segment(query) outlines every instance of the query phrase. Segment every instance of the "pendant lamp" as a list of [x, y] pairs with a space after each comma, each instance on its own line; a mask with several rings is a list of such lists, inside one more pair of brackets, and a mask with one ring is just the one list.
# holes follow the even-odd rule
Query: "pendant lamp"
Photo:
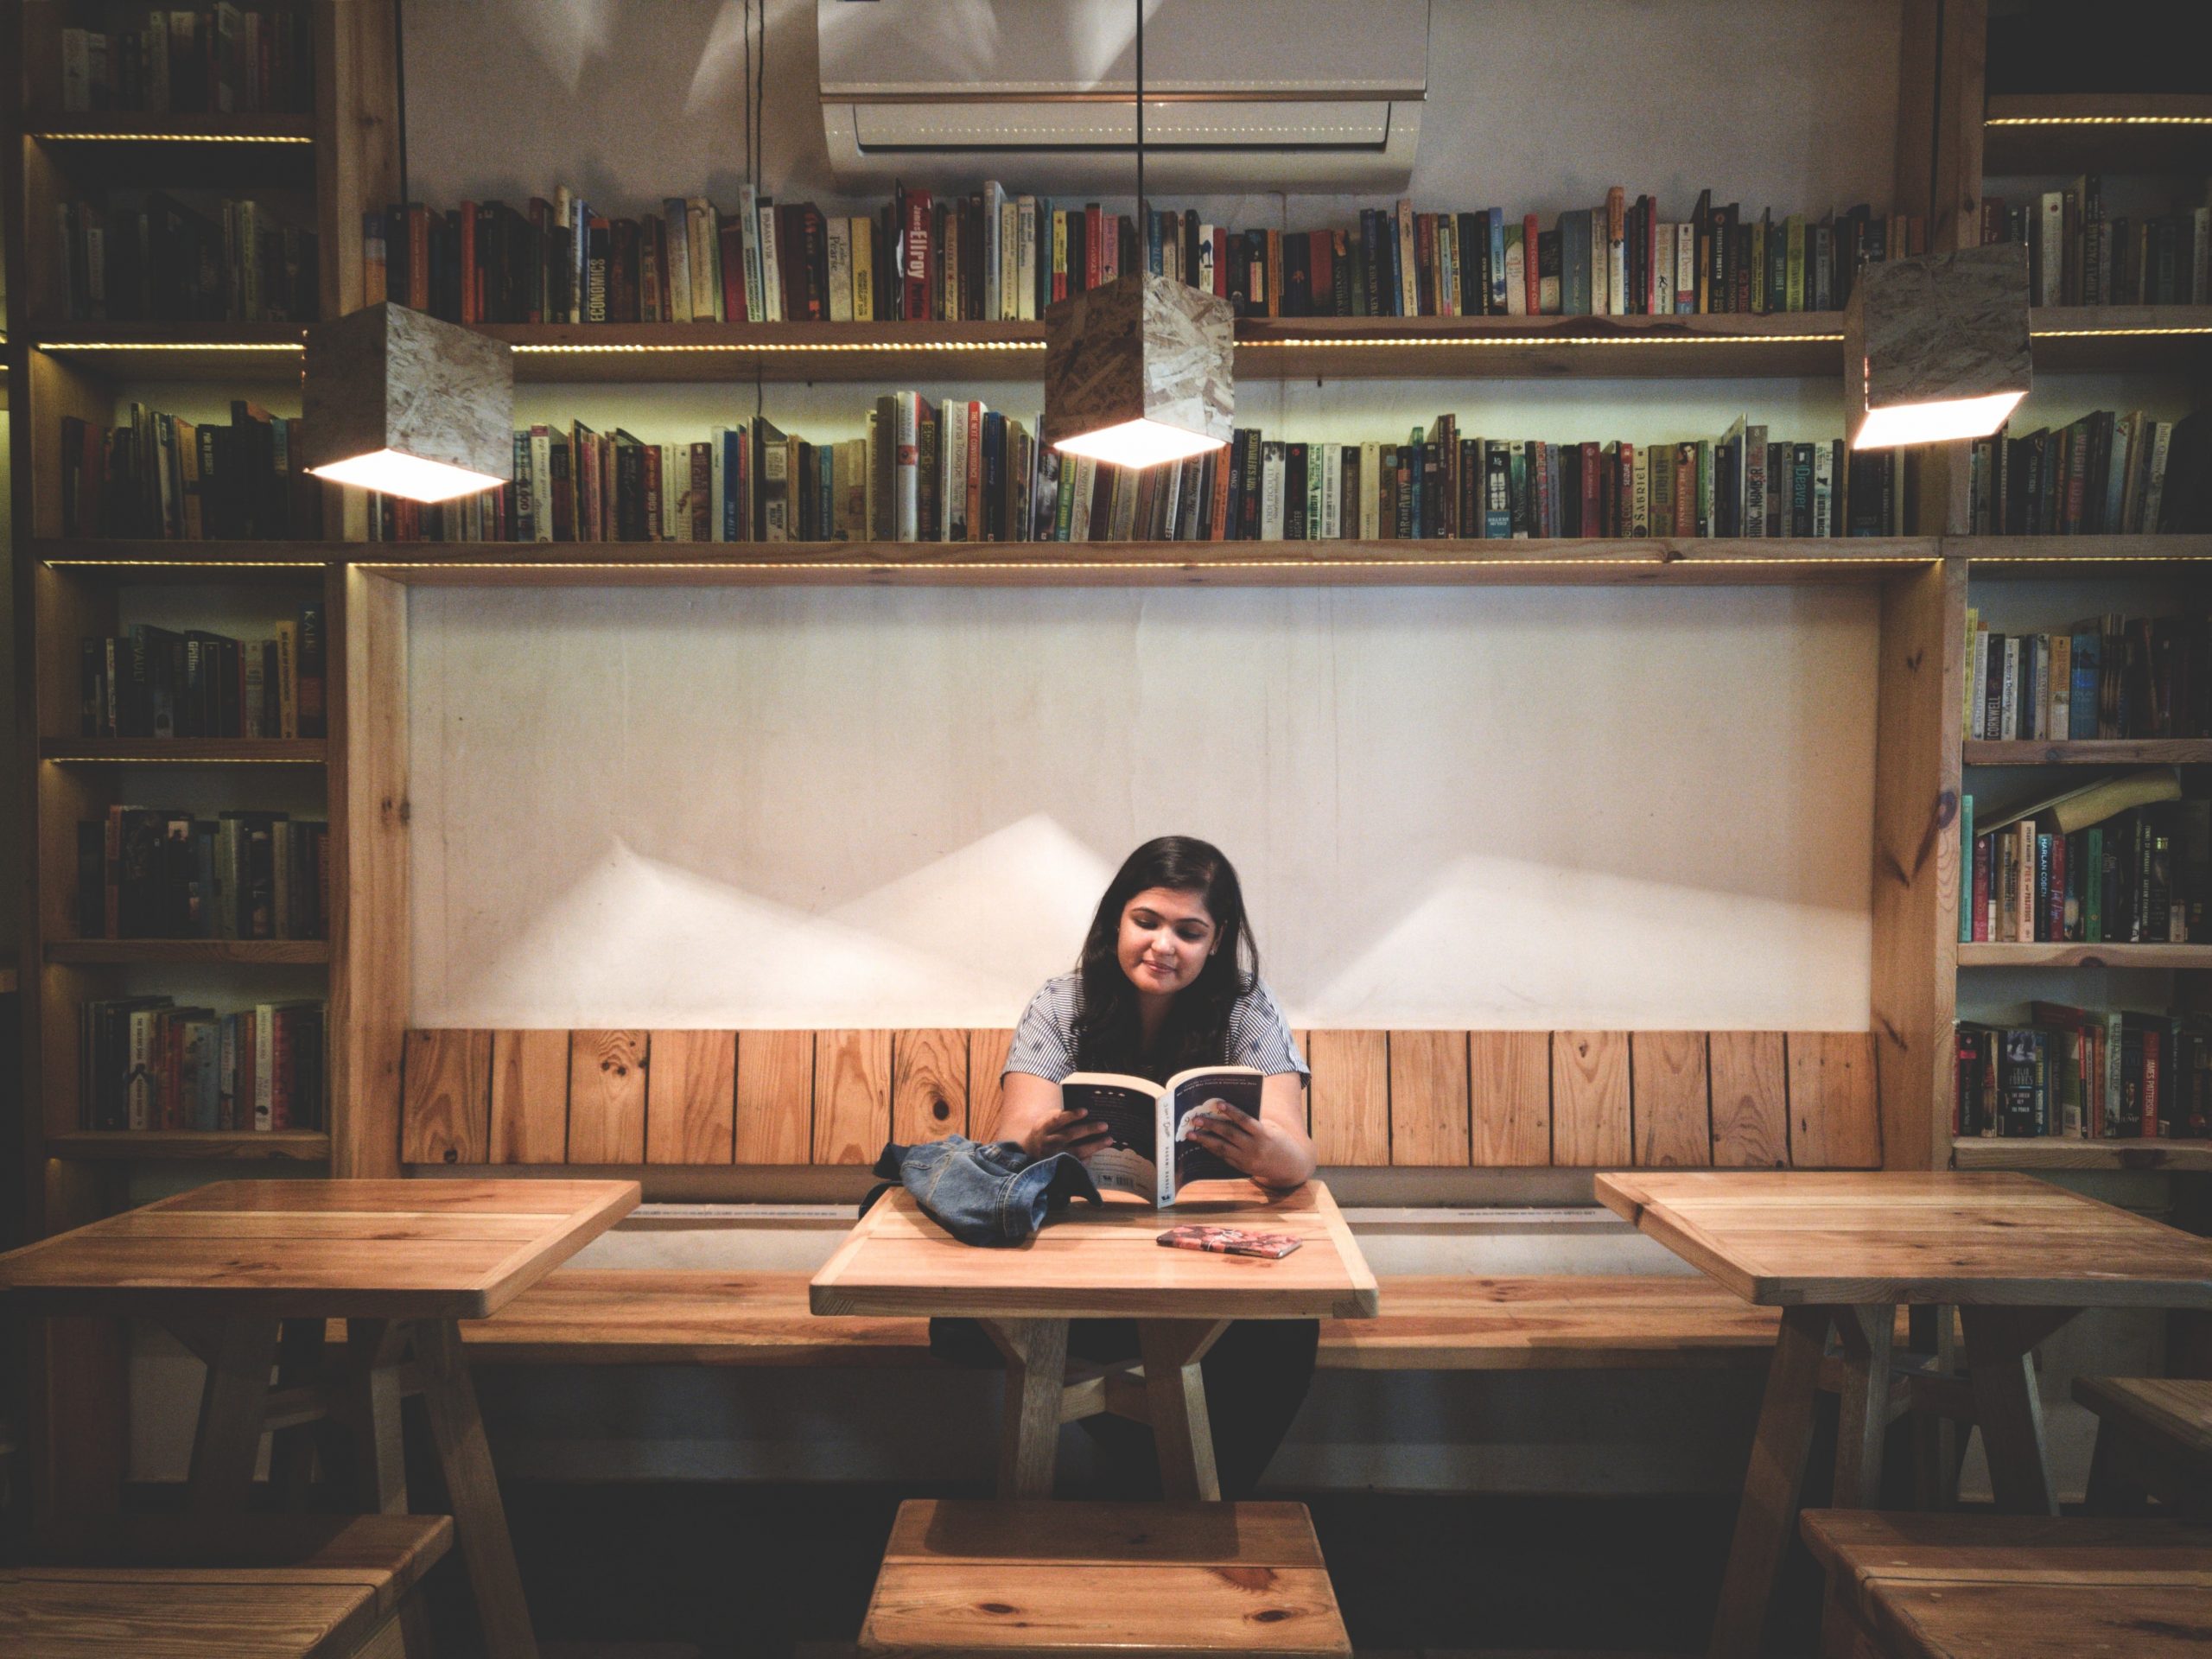
[[[1181, 282], [1138, 270], [1047, 308], [1043, 441], [1059, 451], [1132, 468], [1176, 461], [1224, 446], [1230, 439], [1233, 412], [1234, 312], [1226, 301]], [[1141, 242], [1150, 241], [1148, 207], [1144, 194], [1143, 0], [1138, 0], [1135, 38], [1137, 204]]]
[[1845, 393], [1847, 435], [1853, 449], [1868, 449], [1979, 438], [1999, 429], [2031, 386], [2028, 268], [2024, 244], [1992, 244], [1953, 252], [1867, 264], [1859, 272], [1846, 312]]
[[308, 329], [302, 407], [307, 471], [331, 481], [431, 504], [480, 492], [512, 480], [513, 356], [508, 345], [410, 308], [385, 302]]

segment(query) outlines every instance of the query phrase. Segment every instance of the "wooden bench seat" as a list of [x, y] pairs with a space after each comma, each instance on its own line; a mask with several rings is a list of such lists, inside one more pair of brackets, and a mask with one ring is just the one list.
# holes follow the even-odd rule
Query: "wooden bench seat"
[[2131, 1509], [2146, 1494], [2202, 1519], [2212, 1518], [2212, 1379], [2077, 1377], [2073, 1386], [2075, 1398], [2101, 1419], [2088, 1494], [2093, 1510]]
[[119, 1659], [203, 1654], [231, 1659], [388, 1659], [424, 1649], [410, 1643], [403, 1607], [410, 1591], [453, 1544], [453, 1522], [447, 1516], [346, 1516], [228, 1515], [214, 1524], [194, 1516], [112, 1516], [41, 1541], [43, 1564], [0, 1569], [0, 1651], [12, 1659]]
[[2110, 1656], [2112, 1659], [2196, 1659], [2212, 1646], [2212, 1529], [2161, 1520], [1814, 1510], [1801, 1516], [1802, 1533], [1829, 1578], [1821, 1649], [1826, 1659], [2068, 1659], [2075, 1656]]
[[[1764, 1366], [1774, 1345], [1778, 1314], [1749, 1306], [1700, 1275], [1571, 1275], [1508, 1277], [1443, 1274], [1382, 1276], [1380, 1319], [1323, 1320], [1318, 1363], [1326, 1370], [1528, 1370]], [[909, 1366], [933, 1364], [924, 1319], [818, 1317], [809, 1313], [805, 1272], [558, 1269], [493, 1318], [461, 1325], [476, 1363], [690, 1364], [734, 1367]]]
[[899, 1509], [860, 1634], [861, 1652], [921, 1655], [1009, 1651], [1065, 1656], [1229, 1653], [1348, 1659], [1351, 1647], [1306, 1506], [1294, 1503], [1141, 1503], [908, 1500]]

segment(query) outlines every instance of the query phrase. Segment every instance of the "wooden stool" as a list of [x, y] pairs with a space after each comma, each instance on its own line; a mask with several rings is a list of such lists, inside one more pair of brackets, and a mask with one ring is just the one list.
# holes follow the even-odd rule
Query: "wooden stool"
[[2062, 1656], [2107, 1656], [2114, 1659], [2197, 1659], [2212, 1643], [2212, 1529], [2167, 1521], [1817, 1510], [1802, 1516], [1802, 1535], [1829, 1577], [1821, 1649], [1827, 1659], [1965, 1659], [1965, 1656], [2004, 1656], [2005, 1659], [2061, 1659]]
[[2096, 1513], [2122, 1513], [2139, 1507], [2145, 1495], [2152, 1496], [2196, 1519], [2212, 1518], [2212, 1381], [2160, 1378], [2078, 1377], [2074, 1382], [2074, 1397], [2099, 1417], [2100, 1424], [2089, 1480], [2088, 1507]]
[[1015, 1650], [1064, 1656], [1224, 1652], [1347, 1657], [1351, 1647], [1306, 1506], [1287, 1503], [1173, 1503], [908, 1500], [901, 1504], [859, 1637], [861, 1650], [923, 1655]]
[[448, 1516], [334, 1516], [250, 1515], [221, 1517], [125, 1516], [102, 1520], [99, 1529], [64, 1536], [54, 1548], [71, 1563], [0, 1569], [0, 1651], [12, 1659], [130, 1659], [201, 1653], [237, 1659], [419, 1659], [429, 1650], [411, 1588], [453, 1545], [453, 1522]]

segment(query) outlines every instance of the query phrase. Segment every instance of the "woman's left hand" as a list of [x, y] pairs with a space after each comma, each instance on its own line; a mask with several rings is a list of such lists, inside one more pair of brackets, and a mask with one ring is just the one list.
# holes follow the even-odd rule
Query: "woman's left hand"
[[1281, 1188], [1296, 1187], [1312, 1173], [1313, 1160], [1304, 1137], [1291, 1135], [1264, 1116], [1255, 1119], [1237, 1110], [1205, 1116], [1190, 1128], [1191, 1139], [1262, 1185]]

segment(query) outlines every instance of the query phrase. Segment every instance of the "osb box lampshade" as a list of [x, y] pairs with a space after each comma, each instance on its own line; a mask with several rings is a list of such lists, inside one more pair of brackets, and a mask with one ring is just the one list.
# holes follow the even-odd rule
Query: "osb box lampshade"
[[1230, 439], [1233, 412], [1234, 313], [1228, 302], [1177, 281], [1135, 273], [1052, 305], [1046, 312], [1046, 395], [1042, 440], [1058, 449], [1122, 465], [1140, 467], [1185, 458], [1224, 444]]
[[1993, 244], [1954, 252], [1866, 264], [1858, 274], [1846, 312], [1845, 393], [1847, 437], [1854, 450], [1986, 436], [1999, 428], [2031, 385], [2028, 269], [2024, 245]]
[[513, 354], [507, 345], [409, 308], [386, 302], [308, 328], [302, 404], [308, 470], [327, 480], [424, 501], [442, 500], [495, 486], [512, 479]]

